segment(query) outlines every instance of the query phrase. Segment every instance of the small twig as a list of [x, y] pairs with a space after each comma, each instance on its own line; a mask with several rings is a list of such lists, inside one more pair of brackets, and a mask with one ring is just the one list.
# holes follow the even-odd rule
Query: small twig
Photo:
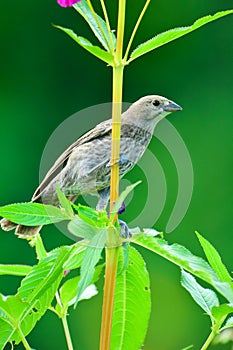
[[[65, 335], [66, 340], [67, 344], [68, 350], [72, 350], [74, 349], [73, 346], [71, 337], [67, 320], [66, 312], [61, 318]], [[57, 303], [59, 304], [62, 309], [63, 307], [62, 302], [61, 302], [59, 294], [57, 290], [55, 297], [56, 296]]]
[[111, 47], [109, 47], [108, 41], [101, 25], [95, 12], [91, 2], [90, 0], [87, 0], [87, 2], [92, 13], [101, 32], [107, 45], [110, 52], [111, 52]]
[[219, 329], [219, 325], [217, 324], [213, 326], [212, 329], [212, 330], [205, 342], [201, 348], [201, 350], [206, 350], [212, 342], [216, 335]]
[[20, 327], [19, 326], [18, 331], [19, 335], [23, 344], [25, 349], [27, 350], [31, 350], [31, 348], [28, 343]]
[[112, 37], [112, 33], [109, 20], [106, 8], [104, 1], [105, 0], [100, 0], [104, 16], [108, 31], [109, 32], [110, 40], [112, 48], [112, 52], [114, 52], [114, 46]]
[[141, 13], [137, 21], [132, 33], [128, 44], [126, 50], [124, 58], [124, 62], [126, 62], [128, 57], [129, 51], [131, 47], [133, 41], [138, 28], [143, 17], [151, 0], [147, 0]]

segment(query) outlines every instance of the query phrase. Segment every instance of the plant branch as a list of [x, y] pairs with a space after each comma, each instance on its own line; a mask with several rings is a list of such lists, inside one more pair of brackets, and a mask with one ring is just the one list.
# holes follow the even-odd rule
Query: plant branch
[[114, 303], [114, 299], [116, 279], [119, 251], [119, 246], [114, 248], [106, 248], [106, 265], [105, 276], [104, 295], [102, 311], [101, 333], [100, 338], [100, 350], [109, 350], [110, 348], [111, 335], [112, 325], [112, 319]]
[[212, 342], [216, 335], [217, 335], [219, 329], [219, 325], [218, 323], [216, 324], [212, 327], [212, 330], [205, 342], [201, 348], [201, 350], [206, 350]]
[[117, 31], [117, 35], [116, 50], [114, 63], [113, 70], [113, 87], [112, 110], [112, 139], [111, 162], [111, 168], [110, 191], [110, 213], [112, 212], [114, 204], [118, 198], [119, 192], [119, 162], [118, 164], [120, 153], [120, 138], [121, 118], [122, 100], [123, 78], [123, 72], [124, 66], [122, 61], [123, 43], [124, 34], [125, 18], [125, 12], [126, 0], [119, 0], [118, 20]]
[[112, 37], [112, 33], [109, 20], [106, 8], [104, 1], [105, 0], [100, 0], [104, 16], [107, 27], [109, 34], [111, 45], [111, 51], [114, 52], [114, 46]]
[[18, 332], [24, 347], [26, 350], [31, 350], [31, 348], [28, 343], [20, 327], [18, 327]]
[[105, 34], [101, 25], [96, 14], [91, 2], [91, 0], [87, 0], [88, 5], [92, 13], [94, 18], [95, 18], [96, 22], [97, 23], [100, 30], [104, 38], [110, 52], [112, 52], [111, 49], [111, 47], [109, 47], [109, 44]]
[[[73, 346], [71, 337], [67, 320], [66, 312], [65, 311], [61, 318], [65, 335], [66, 340], [67, 344], [68, 350], [72, 350], [74, 349]], [[60, 297], [58, 291], [56, 293], [56, 297], [57, 303], [61, 306], [59, 307], [63, 308], [62, 301], [61, 303]]]
[[151, 0], [147, 0], [139, 17], [134, 28], [132, 33], [128, 44], [127, 47], [124, 58], [124, 62], [126, 62], [128, 58], [129, 51], [131, 47], [133, 41], [138, 28], [143, 17], [148, 7]]

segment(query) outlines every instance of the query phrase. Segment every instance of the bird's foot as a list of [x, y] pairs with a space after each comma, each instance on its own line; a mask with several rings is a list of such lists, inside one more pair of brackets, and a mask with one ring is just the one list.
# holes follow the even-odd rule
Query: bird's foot
[[106, 167], [111, 167], [117, 164], [121, 165], [119, 166], [124, 166], [130, 163], [130, 164], [132, 163], [129, 159], [124, 156], [119, 156], [121, 157], [117, 160], [113, 162], [111, 162], [111, 161], [107, 163]]
[[118, 220], [121, 228], [121, 237], [127, 239], [127, 238], [131, 238], [132, 236], [132, 234], [131, 234], [128, 226], [124, 221], [120, 220]]
[[121, 206], [118, 210], [118, 214], [123, 214], [125, 212], [126, 208], [126, 206], [124, 202], [122, 202]]

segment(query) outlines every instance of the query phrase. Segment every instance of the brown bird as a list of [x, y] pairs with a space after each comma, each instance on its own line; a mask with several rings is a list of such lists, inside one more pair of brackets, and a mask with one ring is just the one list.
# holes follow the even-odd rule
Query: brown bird
[[[99, 124], [93, 129], [81, 137], [66, 150], [56, 161], [32, 197], [32, 202], [48, 204], [59, 206], [59, 202], [56, 191], [56, 183], [69, 200], [74, 201], [78, 195], [89, 194], [98, 195], [99, 198], [96, 209], [99, 210], [104, 210], [108, 204], [109, 198], [110, 172], [112, 120], [110, 119]], [[128, 171], [132, 169], [142, 156], [148, 146], [153, 134], [154, 129], [160, 120], [167, 116], [171, 112], [178, 111], [182, 109], [179, 105], [164, 97], [156, 95], [151, 95], [143, 97], [131, 105], [127, 111], [122, 114], [121, 125], [120, 157], [119, 161], [120, 177], [123, 177]], [[1, 225], [2, 229], [7, 231], [16, 228], [16, 234], [27, 237], [32, 236], [39, 232], [40, 226], [30, 226], [18, 225], [6, 219], [1, 219]]]

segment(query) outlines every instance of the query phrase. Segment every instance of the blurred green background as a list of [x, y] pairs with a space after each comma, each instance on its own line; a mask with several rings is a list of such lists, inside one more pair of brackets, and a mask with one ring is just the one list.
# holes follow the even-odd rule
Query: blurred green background
[[[74, 28], [77, 33], [92, 38], [89, 28], [73, 9], [61, 9], [54, 1], [0, 2], [1, 53], [0, 57], [1, 173], [1, 205], [14, 202], [28, 201], [38, 184], [38, 171], [42, 152], [51, 133], [64, 120], [77, 111], [90, 106], [111, 101], [111, 69], [90, 55], [50, 24], [55, 23]], [[233, 74], [233, 15], [212, 23], [201, 29], [135, 61], [125, 70], [124, 101], [131, 102], [146, 94], [157, 93], [169, 97], [183, 106], [183, 112], [169, 118], [185, 142], [192, 159], [195, 181], [192, 201], [185, 217], [181, 223], [167, 238], [171, 242], [176, 242], [186, 245], [194, 254], [203, 255], [193, 231], [198, 230], [217, 247], [226, 265], [232, 270], [232, 180]], [[140, 250], [146, 260], [151, 277], [152, 291], [152, 313], [144, 350], [180, 350], [187, 345], [194, 344], [196, 349], [200, 348], [210, 329], [209, 320], [181, 287], [179, 281], [180, 276], [179, 269], [157, 256]], [[153, 0], [136, 37], [134, 46], [160, 32], [173, 27], [189, 25], [199, 17], [232, 7], [232, 0], [199, 0], [157, 1]], [[101, 311], [102, 285], [100, 281], [100, 294], [89, 302], [82, 302], [76, 311], [70, 310], [70, 324], [75, 346], [82, 350], [96, 350], [98, 345]], [[61, 323], [55, 316], [48, 312], [27, 339], [33, 348], [40, 350], [54, 349], [61, 350], [66, 349]], [[150, 147], [161, 163], [167, 178], [168, 192], [165, 208], [155, 227], [161, 230], [165, 227], [175, 201], [177, 190], [177, 177], [174, 165], [163, 145], [153, 142]], [[14, 234], [0, 231], [0, 263], [13, 263], [32, 264], [36, 262], [34, 252], [25, 241], [17, 238]], [[73, 242], [52, 227], [43, 228], [42, 235], [47, 249]], [[144, 2], [128, 0], [126, 34], [127, 39]], [[144, 183], [136, 192], [134, 204], [130, 203], [124, 219], [130, 218], [143, 207], [147, 187]], [[3, 294], [14, 293], [21, 280], [11, 277], [0, 277], [0, 289]], [[113, 29], [115, 28], [117, 3], [107, 0]], [[135, 168], [127, 177], [132, 183], [142, 177], [139, 169]], [[212, 346], [211, 349], [231, 349], [227, 346]], [[82, 131], [82, 119], [79, 127]], [[93, 122], [87, 128], [94, 127]]]

